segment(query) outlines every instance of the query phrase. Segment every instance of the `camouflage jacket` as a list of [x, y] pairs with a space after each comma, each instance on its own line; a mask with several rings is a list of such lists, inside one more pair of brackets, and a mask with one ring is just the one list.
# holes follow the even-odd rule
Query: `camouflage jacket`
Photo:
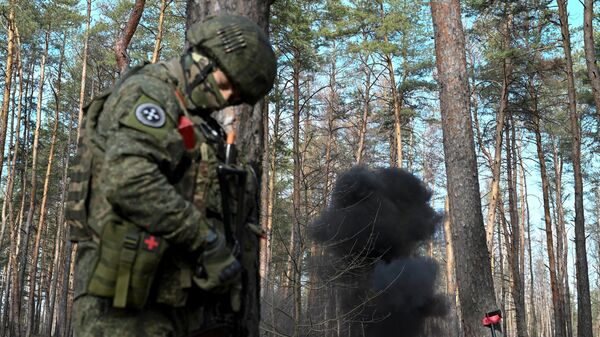
[[[185, 305], [189, 289], [192, 285], [191, 276], [198, 255], [211, 228], [223, 231], [222, 225], [217, 216], [221, 213], [216, 172], [201, 157], [220, 157], [224, 134], [217, 124], [208, 117], [203, 118], [187, 114], [183, 103], [175, 94], [178, 78], [176, 62], [147, 65], [125, 80], [107, 97], [97, 121], [94, 143], [104, 151], [103, 164], [91, 172], [87, 223], [95, 233], [94, 237], [101, 237], [109, 224], [132, 223], [146, 235], [138, 243], [147, 250], [154, 250], [162, 245], [169, 247], [160, 259], [160, 265], [156, 271], [149, 300], [176, 306]], [[75, 297], [86, 293], [94, 270], [102, 262], [101, 247], [121, 243], [109, 242], [105, 240], [81, 240], [76, 263], [76, 276]], [[196, 128], [192, 144], [186, 142], [179, 129], [183, 115], [191, 120]], [[205, 92], [207, 101], [212, 100], [210, 84], [206, 84]]]

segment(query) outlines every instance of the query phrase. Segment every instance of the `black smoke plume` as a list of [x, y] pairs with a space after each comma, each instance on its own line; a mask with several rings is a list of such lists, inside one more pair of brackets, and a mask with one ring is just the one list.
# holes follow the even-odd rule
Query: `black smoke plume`
[[446, 309], [444, 297], [435, 293], [435, 282], [437, 274], [437, 264], [431, 259], [415, 256], [417, 246], [432, 236], [442, 217], [429, 206], [431, 193], [419, 179], [406, 171], [394, 168], [370, 169], [360, 166], [343, 173], [336, 181], [330, 206], [310, 227], [311, 238], [325, 247], [323, 255], [314, 261], [323, 281], [334, 284], [337, 301], [342, 307], [345, 329], [352, 336], [416, 336], [421, 331], [426, 317], [444, 316]]

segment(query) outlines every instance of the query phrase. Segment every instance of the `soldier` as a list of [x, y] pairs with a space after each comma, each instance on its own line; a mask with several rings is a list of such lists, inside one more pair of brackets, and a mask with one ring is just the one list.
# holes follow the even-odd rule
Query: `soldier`
[[272, 88], [276, 70], [275, 55], [264, 33], [254, 22], [240, 16], [219, 16], [191, 26], [187, 33], [190, 47], [181, 57], [165, 62], [136, 67], [127, 72], [112, 89], [96, 98], [88, 105], [76, 162], [72, 170], [67, 214], [71, 225], [71, 240], [78, 243], [75, 270], [73, 321], [74, 337], [121, 336], [234, 336], [239, 334], [233, 326], [240, 308], [241, 266], [235, 243], [236, 226], [249, 220], [250, 208], [246, 200], [255, 186], [251, 173], [232, 164], [226, 156], [225, 134], [209, 113], [239, 103], [254, 104]]

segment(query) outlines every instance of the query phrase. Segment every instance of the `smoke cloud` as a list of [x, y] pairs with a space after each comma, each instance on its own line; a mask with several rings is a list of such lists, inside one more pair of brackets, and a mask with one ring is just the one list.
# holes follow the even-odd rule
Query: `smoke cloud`
[[330, 206], [310, 227], [310, 237], [325, 247], [323, 256], [316, 258], [315, 263], [323, 280], [334, 284], [337, 301], [342, 308], [345, 328], [351, 336], [416, 336], [421, 332], [425, 318], [443, 316], [446, 311], [444, 296], [435, 293], [435, 281], [438, 273], [437, 264], [431, 259], [414, 256], [417, 247], [432, 236], [442, 217], [428, 205], [432, 194], [419, 179], [406, 171], [394, 168], [369, 169], [361, 166], [350, 169], [337, 179], [333, 192]]

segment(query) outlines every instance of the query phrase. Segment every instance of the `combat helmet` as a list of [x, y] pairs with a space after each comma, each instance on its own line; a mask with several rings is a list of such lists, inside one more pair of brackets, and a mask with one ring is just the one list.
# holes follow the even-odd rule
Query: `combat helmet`
[[265, 34], [257, 24], [245, 17], [229, 15], [210, 17], [207, 21], [194, 23], [187, 32], [187, 37], [191, 47], [198, 49], [212, 59], [226, 75], [240, 93], [243, 102], [254, 104], [272, 88], [276, 73], [276, 59], [272, 48]]

